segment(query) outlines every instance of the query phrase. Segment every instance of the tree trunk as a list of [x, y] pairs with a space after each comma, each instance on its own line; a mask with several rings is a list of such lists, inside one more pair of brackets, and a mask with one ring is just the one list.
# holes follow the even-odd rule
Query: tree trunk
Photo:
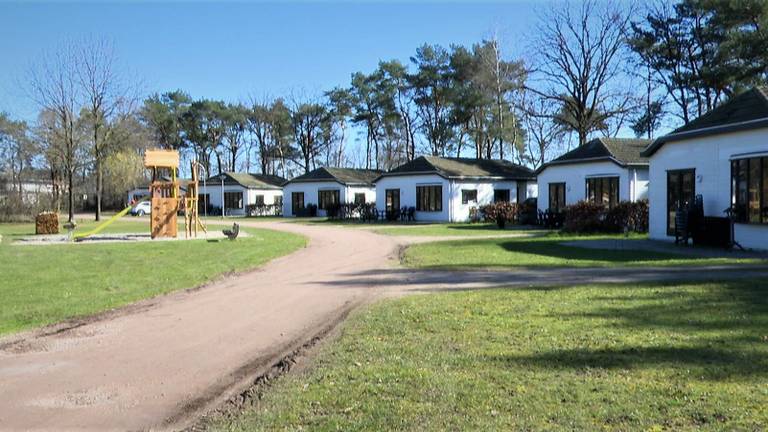
[[102, 203], [102, 198], [103, 176], [101, 162], [101, 158], [98, 154], [95, 161], [96, 181], [95, 190], [96, 198], [95, 221], [101, 221]]
[[68, 219], [69, 223], [74, 221], [74, 204], [73, 185], [73, 181], [74, 173], [72, 169], [69, 169], [68, 172]]

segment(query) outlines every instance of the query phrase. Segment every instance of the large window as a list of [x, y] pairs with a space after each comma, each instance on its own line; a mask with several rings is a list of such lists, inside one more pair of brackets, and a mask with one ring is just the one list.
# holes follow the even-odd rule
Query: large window
[[462, 189], [461, 192], [461, 198], [462, 204], [477, 203], [477, 190], [475, 189], [470, 190], [466, 189]]
[[338, 205], [340, 202], [340, 192], [337, 188], [333, 190], [322, 190], [318, 191], [318, 209], [324, 210], [333, 205]]
[[264, 195], [256, 195], [254, 204], [256, 205], [263, 206], [265, 203], [264, 199]]
[[417, 211], [428, 212], [438, 212], [442, 211], [442, 186], [438, 185], [434, 186], [416, 186], [416, 192], [417, 204], [416, 209]]
[[565, 200], [566, 194], [566, 183], [549, 183], [549, 210], [554, 211], [562, 211], [566, 204]]
[[732, 203], [736, 221], [744, 223], [757, 223], [768, 224], [768, 157], [741, 159], [732, 161], [731, 169], [732, 185]]
[[224, 204], [226, 209], [243, 209], [243, 192], [224, 192]]
[[586, 179], [586, 196], [588, 201], [598, 204], [601, 204], [611, 208], [619, 202], [619, 177], [598, 177]]
[[494, 189], [494, 202], [509, 202], [510, 200], [510, 190], [508, 189]]
[[365, 204], [366, 202], [366, 198], [365, 193], [355, 193], [354, 196], [354, 204], [358, 205]]

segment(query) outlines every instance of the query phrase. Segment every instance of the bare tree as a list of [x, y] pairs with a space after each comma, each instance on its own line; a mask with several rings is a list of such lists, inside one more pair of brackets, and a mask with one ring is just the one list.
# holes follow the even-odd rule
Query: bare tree
[[562, 140], [567, 131], [555, 118], [558, 112], [558, 107], [554, 101], [527, 92], [520, 107], [523, 113], [523, 121], [527, 135], [525, 155], [520, 162], [530, 164], [534, 169], [541, 167], [547, 160], [549, 155], [562, 147]]
[[121, 119], [128, 115], [134, 109], [137, 98], [132, 88], [121, 75], [112, 45], [107, 40], [85, 40], [75, 52], [75, 76], [84, 100], [83, 108], [87, 125], [90, 130], [90, 137], [95, 176], [95, 195], [96, 199], [95, 220], [101, 220], [103, 188], [103, 164], [109, 153], [120, 141], [114, 138], [114, 129]]
[[625, 37], [633, 10], [621, 10], [616, 2], [599, 2], [595, 0], [584, 0], [577, 7], [567, 2], [550, 5], [540, 17], [532, 47], [535, 51], [532, 90], [542, 96], [557, 102], [561, 110], [559, 117], [561, 123], [577, 134], [579, 145], [587, 143], [589, 134], [597, 130], [618, 129], [609, 125], [610, 121], [626, 119], [626, 114], [634, 109], [632, 86], [626, 84], [627, 75], [622, 74], [621, 67], [627, 56]]
[[298, 161], [305, 173], [310, 172], [316, 164], [316, 156], [320, 154], [325, 144], [324, 139], [325, 128], [329, 114], [324, 104], [310, 98], [294, 96], [290, 112], [291, 122], [294, 131], [293, 135], [297, 145], [301, 154], [301, 161]]
[[68, 201], [68, 219], [71, 223], [74, 219], [74, 178], [76, 171], [83, 163], [82, 157], [83, 137], [79, 130], [80, 121], [79, 116], [82, 95], [78, 83], [76, 68], [76, 51], [72, 45], [66, 45], [44, 57], [39, 65], [31, 68], [29, 94], [41, 109], [42, 130], [45, 143], [54, 158], [58, 160], [66, 177]]

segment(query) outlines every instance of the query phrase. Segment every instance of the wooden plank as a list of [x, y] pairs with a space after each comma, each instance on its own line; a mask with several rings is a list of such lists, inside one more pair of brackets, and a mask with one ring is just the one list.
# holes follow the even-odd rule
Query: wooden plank
[[180, 161], [179, 152], [172, 150], [146, 150], [144, 157], [144, 166], [147, 168], [153, 167], [174, 168], [178, 168]]

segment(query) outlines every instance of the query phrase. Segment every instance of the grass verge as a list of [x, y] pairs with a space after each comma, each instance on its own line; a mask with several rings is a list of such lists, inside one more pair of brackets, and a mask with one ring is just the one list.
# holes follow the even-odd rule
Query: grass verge
[[698, 284], [656, 284], [495, 290], [415, 296], [380, 303], [350, 318], [340, 339], [325, 347], [309, 370], [280, 379], [257, 405], [234, 419], [218, 421], [216, 430], [354, 430], [359, 431], [422, 430], [761, 430], [768, 422], [768, 299], [763, 288], [768, 280]]
[[[306, 245], [305, 238], [292, 234], [260, 229], [242, 228], [251, 236], [239, 238], [236, 242], [199, 240], [152, 242], [50, 245], [40, 246], [14, 246], [7, 243], [11, 240], [34, 231], [34, 226], [27, 224], [0, 225], [3, 243], [0, 247], [0, 300], [0, 335], [53, 323], [69, 318], [88, 315], [175, 290], [195, 287], [226, 273], [246, 270], [261, 265], [272, 259], [289, 253]], [[118, 222], [109, 227], [109, 232], [148, 232], [148, 222]]]
[[622, 236], [576, 236], [551, 233], [540, 237], [522, 238], [498, 238], [435, 242], [412, 245], [406, 250], [403, 257], [403, 263], [410, 267], [456, 270], [490, 268], [543, 267], [561, 266], [574, 267], [650, 266], [669, 266], [735, 264], [767, 264], [766, 260], [755, 258], [707, 258], [671, 253], [640, 250], [626, 250], [592, 249], [562, 245], [563, 242], [575, 240], [622, 238]]

